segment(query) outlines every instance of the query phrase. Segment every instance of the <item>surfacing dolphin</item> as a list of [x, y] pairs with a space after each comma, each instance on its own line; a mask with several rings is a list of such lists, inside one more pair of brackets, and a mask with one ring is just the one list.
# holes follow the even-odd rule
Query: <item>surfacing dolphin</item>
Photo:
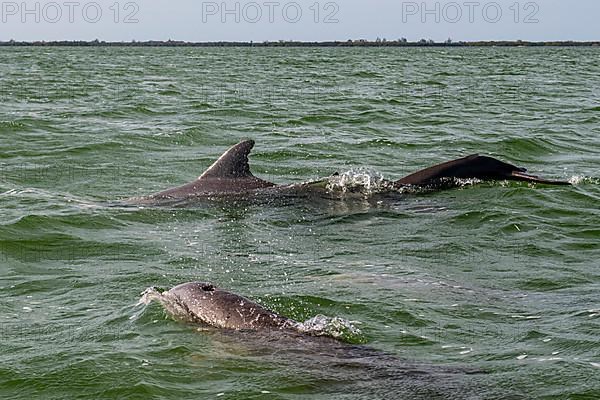
[[287, 329], [294, 330], [298, 326], [297, 322], [282, 316], [240, 295], [220, 289], [209, 283], [201, 282], [187, 282], [162, 292], [155, 288], [151, 288], [145, 291], [140, 302], [146, 304], [153, 300], [158, 300], [169, 313], [176, 318], [184, 321], [208, 325], [218, 328], [238, 330]]
[[[247, 198], [259, 195], [294, 195], [327, 194], [329, 179], [318, 180], [304, 183], [287, 185], [277, 185], [254, 176], [250, 169], [248, 156], [255, 143], [253, 140], [244, 140], [229, 149], [197, 179], [187, 184], [144, 197], [131, 198], [127, 201], [134, 204], [166, 204], [198, 198], [221, 198], [226, 197]], [[388, 193], [398, 192], [405, 188], [441, 189], [460, 185], [460, 180], [473, 179], [482, 181], [497, 180], [510, 180], [553, 185], [570, 185], [570, 182], [547, 179], [527, 173], [525, 168], [521, 168], [488, 156], [473, 155], [453, 160], [429, 167], [394, 181], [384, 180], [381, 186]]]
[[303, 329], [303, 324], [278, 314], [244, 297], [203, 282], [187, 282], [164, 291], [149, 287], [143, 294], [139, 304], [148, 304], [155, 299], [162, 304], [167, 313], [178, 319], [205, 328], [200, 330], [213, 339], [221, 354], [224, 348], [231, 346], [235, 354], [229, 355], [238, 357], [240, 352], [251, 355], [251, 360], [259, 360], [263, 363], [275, 363], [276, 367], [297, 372], [303, 375], [314, 373], [317, 381], [325, 381], [333, 393], [353, 393], [358, 398], [373, 398], [374, 393], [385, 394], [387, 398], [431, 399], [481, 399], [483, 384], [471, 385], [473, 379], [482, 380], [485, 376], [480, 369], [458, 366], [432, 365], [403, 360], [393, 355], [365, 345], [350, 344], [322, 330]]

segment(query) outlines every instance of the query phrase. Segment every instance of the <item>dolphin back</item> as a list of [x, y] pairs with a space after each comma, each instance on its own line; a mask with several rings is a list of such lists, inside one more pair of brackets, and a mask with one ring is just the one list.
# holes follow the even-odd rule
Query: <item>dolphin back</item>
[[253, 330], [263, 328], [281, 328], [292, 327], [295, 322], [272, 311], [244, 297], [218, 288], [209, 283], [197, 282], [189, 282], [174, 287], [163, 294], [174, 300], [185, 313], [190, 321], [207, 324], [219, 328], [242, 330]]
[[274, 184], [263, 180], [254, 176], [251, 171], [248, 157], [254, 145], [254, 140], [244, 140], [230, 148], [224, 153], [203, 173], [195, 180], [182, 186], [169, 189], [150, 196], [150, 200], [173, 199], [183, 199], [198, 196], [217, 195], [221, 194], [226, 195], [234, 193], [243, 193], [255, 190], [274, 186]]
[[513, 180], [556, 185], [569, 185], [569, 182], [563, 181], [550, 180], [526, 173], [527, 170], [491, 157], [475, 154], [466, 157], [442, 163], [416, 172], [396, 181], [395, 184], [399, 186], [406, 185], [429, 186], [435, 186], [449, 180], [459, 179], [502, 180]]

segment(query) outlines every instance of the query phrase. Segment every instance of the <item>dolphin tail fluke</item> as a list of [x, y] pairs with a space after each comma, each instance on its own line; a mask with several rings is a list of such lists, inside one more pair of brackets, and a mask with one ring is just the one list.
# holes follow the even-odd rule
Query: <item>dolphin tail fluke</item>
[[406, 185], [425, 186], [447, 186], [449, 182], [455, 179], [505, 180], [514, 180], [556, 185], [569, 185], [570, 182], [550, 180], [525, 173], [527, 169], [518, 167], [491, 157], [474, 154], [466, 157], [450, 161], [427, 168], [409, 175], [395, 182], [398, 186]]

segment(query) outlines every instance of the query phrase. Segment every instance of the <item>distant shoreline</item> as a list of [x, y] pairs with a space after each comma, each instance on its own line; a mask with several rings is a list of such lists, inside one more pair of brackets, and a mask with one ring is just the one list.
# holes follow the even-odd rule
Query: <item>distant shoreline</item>
[[410, 42], [405, 39], [393, 40], [379, 39], [375, 41], [359, 40], [313, 42], [291, 41], [235, 42], [224, 41], [214, 42], [191, 42], [170, 40], [166, 41], [151, 41], [109, 42], [96, 40], [90, 41], [1, 41], [0, 46], [4, 47], [17, 46], [54, 47], [62, 46], [71, 47], [600, 47], [600, 41], [588, 41], [584, 42], [574, 41], [548, 41], [544, 42], [522, 41], [481, 41], [437, 42], [423, 39], [416, 42]]

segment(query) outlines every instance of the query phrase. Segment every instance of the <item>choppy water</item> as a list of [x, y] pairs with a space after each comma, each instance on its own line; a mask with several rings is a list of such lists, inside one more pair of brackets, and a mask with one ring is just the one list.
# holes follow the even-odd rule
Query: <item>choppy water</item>
[[[0, 55], [0, 397], [28, 399], [43, 392], [45, 398], [305, 398], [505, 398], [590, 399], [600, 397], [600, 273], [600, 63], [600, 49], [493, 49], [331, 49], [3, 48]], [[342, 201], [273, 205], [217, 204], [185, 209], [137, 209], [105, 206], [112, 200], [147, 194], [192, 180], [229, 146], [246, 136], [258, 141], [250, 161], [257, 176], [279, 183], [298, 182], [343, 171], [360, 171], [346, 179], [364, 179], [364, 168], [391, 179], [437, 162], [476, 152], [494, 155], [548, 177], [573, 180], [574, 187], [529, 186], [521, 183], [488, 183], [439, 193], [410, 195], [389, 203]], [[135, 306], [142, 291], [152, 285], [167, 287], [189, 280], [209, 281], [258, 301], [284, 315], [303, 321], [320, 314], [349, 321], [360, 329], [359, 346], [288, 338], [205, 331], [168, 319], [159, 305]], [[406, 365], [422, 366], [423, 374], [407, 373]], [[461, 373], [466, 368], [487, 371], [483, 374]]]

